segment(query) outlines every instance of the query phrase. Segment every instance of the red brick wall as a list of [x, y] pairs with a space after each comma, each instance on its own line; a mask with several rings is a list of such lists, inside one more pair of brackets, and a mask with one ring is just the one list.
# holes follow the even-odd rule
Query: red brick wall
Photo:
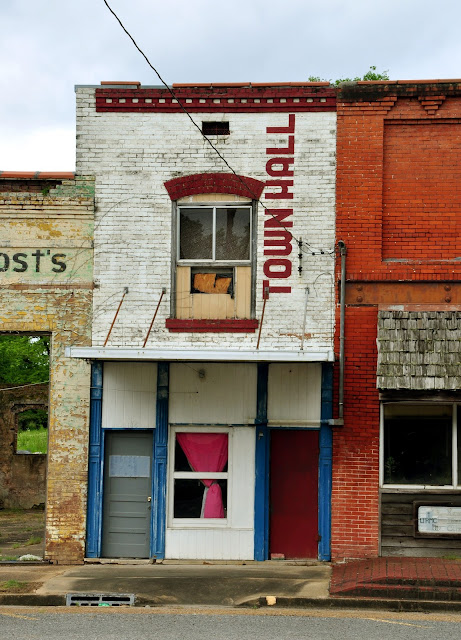
[[433, 120], [426, 122], [419, 119], [405, 125], [398, 121], [389, 121], [384, 128], [383, 224], [383, 259], [402, 259], [433, 260], [454, 258], [461, 255], [461, 124], [450, 124]]
[[423, 108], [429, 99], [417, 95], [424, 87], [409, 85], [407, 92], [413, 97], [392, 95], [390, 85], [385, 97], [379, 96], [373, 101], [345, 101], [339, 94], [337, 106], [337, 238], [345, 241], [348, 248], [348, 280], [404, 280], [439, 279], [456, 280], [461, 277], [461, 261], [449, 263], [445, 260], [461, 256], [461, 88], [458, 95], [437, 100], [442, 103], [436, 111]]
[[348, 307], [345, 320], [346, 356], [345, 363], [344, 428], [334, 429], [333, 458], [332, 522], [332, 559], [374, 556], [378, 555], [379, 509], [378, 477], [379, 457], [379, 401], [376, 386], [376, 357], [377, 307]]
[[[399, 298], [397, 282], [461, 281], [461, 261], [452, 259], [461, 255], [460, 237], [461, 203], [461, 83], [389, 83], [366, 83], [340, 90], [337, 105], [337, 238], [347, 245], [346, 291], [354, 291], [354, 306], [348, 305], [346, 311], [344, 425], [334, 430], [332, 508], [332, 559], [377, 556], [379, 549], [379, 396], [376, 386], [377, 349], [376, 344], [378, 304], [386, 304], [384, 296], [404, 305], [409, 300]], [[360, 306], [360, 284], [365, 289], [370, 280], [376, 284], [372, 306]], [[426, 301], [417, 297], [424, 288], [412, 289], [411, 302], [418, 305]], [[339, 337], [339, 307], [335, 334]], [[440, 295], [441, 302], [446, 298], [442, 290]], [[408, 286], [402, 295], [408, 297]]]

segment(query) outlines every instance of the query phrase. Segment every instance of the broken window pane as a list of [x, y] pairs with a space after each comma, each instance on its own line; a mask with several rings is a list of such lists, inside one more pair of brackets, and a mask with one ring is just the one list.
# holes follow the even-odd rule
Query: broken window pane
[[234, 277], [233, 270], [229, 271], [222, 271], [218, 270], [207, 271], [197, 267], [191, 269], [191, 293], [225, 294], [233, 295], [233, 285]]
[[216, 260], [250, 260], [250, 208], [218, 208], [216, 211]]
[[180, 212], [180, 224], [179, 255], [180, 259], [189, 260], [194, 260], [198, 259], [207, 260], [212, 260], [212, 239], [213, 217], [213, 209], [197, 208], [183, 208]]

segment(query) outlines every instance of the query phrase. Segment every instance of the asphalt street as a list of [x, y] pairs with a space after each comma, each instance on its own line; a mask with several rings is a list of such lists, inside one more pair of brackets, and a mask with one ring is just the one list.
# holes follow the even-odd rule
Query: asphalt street
[[249, 610], [209, 609], [201, 608], [168, 609], [74, 608], [58, 608], [48, 607], [36, 608], [0, 607], [0, 626], [2, 637], [11, 640], [107, 640], [273, 640], [330, 640], [335, 637], [344, 640], [452, 640], [460, 638], [461, 628], [461, 614], [403, 614], [372, 611], [349, 611], [293, 610], [276, 611], [271, 609]]

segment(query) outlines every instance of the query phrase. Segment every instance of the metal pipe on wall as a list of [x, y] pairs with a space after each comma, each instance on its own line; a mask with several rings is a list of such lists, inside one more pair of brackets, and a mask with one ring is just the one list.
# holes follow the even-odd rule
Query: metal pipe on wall
[[341, 262], [340, 291], [340, 340], [339, 363], [339, 378], [338, 401], [338, 415], [339, 419], [343, 420], [344, 402], [344, 370], [345, 332], [345, 292], [346, 270], [346, 257], [347, 251], [346, 244], [342, 240], [338, 241], [338, 246], [340, 254]]

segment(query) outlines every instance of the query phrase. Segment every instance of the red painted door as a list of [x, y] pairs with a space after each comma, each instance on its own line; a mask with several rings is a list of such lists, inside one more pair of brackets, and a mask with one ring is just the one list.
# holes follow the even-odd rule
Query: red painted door
[[270, 533], [269, 544], [270, 554], [282, 554], [287, 558], [317, 558], [318, 554], [318, 460], [319, 454], [318, 431], [298, 430], [283, 430], [271, 431], [270, 496]]

